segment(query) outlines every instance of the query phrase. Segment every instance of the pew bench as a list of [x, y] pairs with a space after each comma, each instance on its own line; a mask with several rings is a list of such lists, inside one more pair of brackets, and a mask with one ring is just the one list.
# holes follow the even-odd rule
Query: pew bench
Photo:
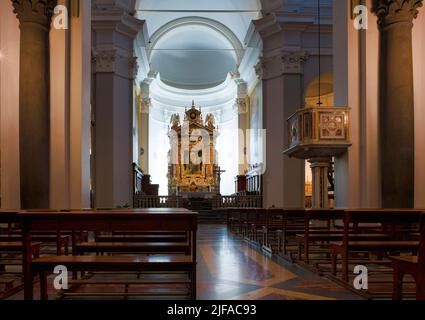
[[265, 223], [259, 231], [261, 240], [262, 249], [270, 253], [274, 253], [278, 246], [278, 230], [282, 230], [283, 226], [283, 209], [279, 208], [268, 208], [265, 214]]
[[191, 245], [187, 242], [84, 242], [76, 244], [76, 255], [83, 255], [86, 253], [183, 253], [189, 255], [191, 252]]
[[[298, 234], [296, 235], [298, 251], [298, 261], [305, 261], [309, 263], [311, 259], [310, 256], [311, 246], [315, 245], [320, 247], [325, 248], [325, 252], [331, 252], [330, 246], [334, 245], [343, 239], [343, 232], [332, 231], [316, 233], [315, 234], [313, 230], [312, 233], [307, 234]], [[372, 240], [379, 241], [386, 240], [390, 240], [390, 235], [380, 233], [376, 234], [363, 233], [361, 234], [350, 234], [349, 236], [350, 240], [356, 241], [357, 240], [361, 241]]]
[[[142, 255], [138, 256], [55, 256], [43, 257], [36, 259], [32, 262], [32, 271], [40, 274], [40, 291], [42, 300], [48, 300], [47, 287], [47, 275], [58, 265], [65, 265], [69, 271], [111, 271], [116, 272], [122, 271], [139, 273], [151, 271], [170, 272], [179, 271], [188, 273], [191, 281], [191, 286], [195, 285], [194, 273], [193, 272], [194, 264], [191, 256], [183, 255], [159, 255], [149, 256]], [[161, 283], [170, 284], [175, 284], [173, 280], [169, 281], [165, 280]], [[80, 281], [80, 284], [90, 283], [91, 282]], [[115, 295], [125, 295], [125, 293], [118, 293]], [[192, 287], [192, 293], [193, 294], [195, 288]], [[143, 295], [141, 292], [136, 295]], [[108, 282], [108, 284], [118, 284], [112, 283]]]
[[112, 235], [97, 235], [95, 241], [98, 242], [187, 242], [187, 235], [183, 234], [147, 234], [125, 235], [120, 235], [114, 234]]
[[[0, 242], [0, 253], [6, 253], [4, 252], [11, 253], [22, 253], [23, 245], [22, 247], [22, 242]], [[30, 245], [30, 252], [33, 257], [39, 257], [40, 253], [40, 249], [41, 243], [37, 242], [32, 242]]]
[[[66, 255], [68, 255], [69, 247], [71, 240], [71, 235], [63, 235], [47, 234], [41, 235], [43, 234], [32, 235], [32, 240], [39, 243], [44, 244], [56, 244], [56, 251], [57, 255], [62, 255], [62, 251]], [[0, 242], [21, 242], [21, 251], [22, 249], [22, 235], [12, 234], [10, 235], [0, 235]]]
[[[390, 254], [409, 253], [414, 253], [418, 250], [419, 242], [415, 241], [405, 240], [411, 232], [411, 226], [419, 222], [422, 211], [410, 209], [360, 209], [358, 210], [344, 210], [344, 215], [343, 219], [344, 225], [344, 231], [342, 241], [334, 242], [330, 242], [332, 273], [335, 277], [337, 273], [337, 261], [339, 255], [341, 257], [342, 277], [342, 281], [349, 282], [349, 277], [350, 255], [359, 252], [363, 252], [376, 253], [380, 255], [387, 256]], [[356, 232], [359, 224], [374, 224], [379, 223], [388, 230], [391, 237], [382, 241], [366, 239], [363, 242], [360, 238], [353, 241], [351, 234]], [[402, 229], [399, 227], [403, 227], [406, 233], [398, 232]]]
[[[42, 298], [47, 299], [47, 275], [53, 272], [55, 266], [64, 265], [73, 273], [89, 271], [110, 271], [111, 273], [130, 272], [140, 273], [149, 271], [168, 272], [182, 271], [187, 273], [190, 280], [190, 287], [189, 294], [191, 298], [196, 299], [196, 246], [197, 214], [185, 209], [162, 209], [120, 209], [62, 212], [20, 212], [23, 227], [24, 259], [24, 295], [26, 300], [31, 300], [33, 296], [33, 277], [35, 273], [41, 273], [40, 281]], [[134, 235], [142, 232], [160, 234], [177, 232], [187, 234], [190, 245], [190, 254], [181, 254], [177, 253], [164, 255], [159, 254], [151, 255], [95, 256], [90, 255], [46, 256], [33, 260], [29, 252], [32, 230], [50, 231], [54, 230], [75, 232], [79, 231], [99, 233], [113, 233], [122, 230]], [[112, 243], [97, 242], [97, 246], [109, 246], [108, 250], [118, 247], [116, 242]], [[119, 243], [128, 248], [132, 242]], [[147, 245], [146, 241], [137, 245]], [[88, 245], [93, 246], [94, 242]]]
[[255, 212], [255, 218], [253, 222], [251, 223], [248, 236], [250, 240], [261, 245], [265, 244], [264, 243], [264, 239], [262, 235], [263, 230], [267, 223], [266, 221], [267, 219], [268, 210], [266, 209], [256, 209]]
[[418, 248], [419, 242], [415, 241], [349, 241], [348, 243], [338, 242], [332, 242], [330, 245], [332, 264], [332, 274], [336, 277], [337, 265], [337, 256], [340, 255], [341, 257], [343, 269], [342, 278], [344, 281], [348, 281], [348, 275], [349, 257], [347, 252], [359, 252], [357, 251], [366, 252], [378, 252], [388, 254], [388, 253], [409, 252], [416, 252]]
[[405, 275], [409, 275], [413, 276], [416, 286], [416, 300], [425, 300], [425, 217], [422, 215], [421, 229], [419, 241], [418, 255], [405, 256], [391, 257], [393, 270], [393, 291], [392, 296], [393, 300], [401, 300], [403, 296], [403, 279]]

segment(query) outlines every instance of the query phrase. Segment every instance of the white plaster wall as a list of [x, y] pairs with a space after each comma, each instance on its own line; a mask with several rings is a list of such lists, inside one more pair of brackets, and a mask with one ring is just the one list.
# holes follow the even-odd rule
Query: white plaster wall
[[421, 8], [418, 19], [414, 21], [413, 36], [413, 47], [414, 69], [414, 90], [415, 94], [414, 98], [415, 104], [415, 207], [421, 208], [425, 208], [425, 124], [425, 64], [424, 60], [425, 54], [425, 8]]
[[19, 24], [9, 0], [0, 0], [0, 50], [1, 54], [0, 63], [0, 155], [1, 162], [0, 165], [1, 171], [0, 173], [1, 205], [2, 209], [20, 209], [19, 141], [19, 58], [20, 46], [19, 41], [20, 37]]

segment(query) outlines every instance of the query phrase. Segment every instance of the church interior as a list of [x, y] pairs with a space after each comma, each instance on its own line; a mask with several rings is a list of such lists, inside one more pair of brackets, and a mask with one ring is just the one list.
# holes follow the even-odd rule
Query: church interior
[[425, 300], [425, 87], [425, 8], [420, 0], [0, 0], [0, 300]]

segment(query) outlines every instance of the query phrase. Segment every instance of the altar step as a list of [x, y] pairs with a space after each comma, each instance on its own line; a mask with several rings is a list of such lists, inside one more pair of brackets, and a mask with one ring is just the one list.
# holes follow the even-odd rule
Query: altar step
[[218, 211], [206, 210], [199, 210], [198, 213], [198, 222], [204, 224], [226, 224], [227, 219], [225, 214]]

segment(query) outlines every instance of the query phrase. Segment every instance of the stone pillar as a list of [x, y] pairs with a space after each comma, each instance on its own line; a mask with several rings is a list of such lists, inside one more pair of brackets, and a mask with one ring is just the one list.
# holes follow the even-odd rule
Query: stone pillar
[[328, 174], [331, 162], [331, 158], [327, 157], [321, 158], [313, 158], [308, 161], [311, 165], [312, 175], [312, 208], [318, 209], [319, 208], [329, 208], [328, 189]]
[[94, 108], [95, 116], [95, 184], [95, 207], [114, 207], [132, 204], [133, 121], [134, 85], [134, 80], [137, 73], [137, 62], [134, 56], [134, 41], [138, 33], [144, 27], [144, 22], [137, 19], [132, 15], [134, 9], [130, 2], [98, 0], [92, 2], [93, 52], [95, 79], [94, 93], [95, 104]]
[[144, 174], [149, 174], [149, 117], [151, 105], [150, 90], [150, 85], [153, 79], [154, 78], [148, 78], [141, 83], [140, 104], [140, 109], [139, 138], [139, 164]]
[[[287, 145], [290, 140], [288, 124], [286, 120], [298, 110], [304, 106], [303, 93], [304, 93], [303, 84], [303, 67], [309, 56], [305, 51], [298, 52], [282, 52], [283, 74], [283, 91], [284, 97], [283, 106], [284, 120], [283, 127], [284, 141]], [[305, 161], [281, 155], [283, 157], [284, 183], [284, 205], [287, 207], [305, 207]]]
[[422, 0], [378, 0], [376, 3], [375, 12], [378, 17], [378, 23], [380, 30], [381, 53], [380, 58], [380, 91], [381, 167], [382, 207], [387, 208], [411, 208], [414, 204], [414, 102], [413, 79], [412, 33], [413, 21], [418, 15], [418, 9], [422, 4]]
[[20, 93], [19, 97], [20, 119], [20, 169], [21, 191], [21, 208], [49, 208], [50, 160], [50, 129], [49, 76], [49, 33], [52, 14], [55, 1], [51, 0], [12, 0], [14, 10], [20, 23], [20, 83], [19, 87]]
[[238, 175], [244, 175], [247, 168], [246, 154], [247, 150], [247, 133], [248, 135], [247, 126], [247, 83], [238, 77], [235, 81], [237, 85], [237, 97], [234, 106], [235, 113], [237, 114], [238, 120], [238, 126], [239, 132], [238, 137], [239, 141], [238, 154]]
[[260, 64], [257, 68], [263, 78], [264, 110], [264, 126], [267, 135], [266, 148], [266, 170], [263, 178], [264, 192], [264, 201], [266, 207], [274, 205], [278, 207], [304, 207], [305, 187], [305, 164], [303, 160], [285, 157], [282, 153], [287, 146], [289, 139], [289, 132], [287, 120], [290, 116], [303, 106], [302, 97], [303, 90], [302, 85], [303, 65], [308, 57], [305, 52], [282, 52], [278, 55], [268, 58], [263, 58]]

